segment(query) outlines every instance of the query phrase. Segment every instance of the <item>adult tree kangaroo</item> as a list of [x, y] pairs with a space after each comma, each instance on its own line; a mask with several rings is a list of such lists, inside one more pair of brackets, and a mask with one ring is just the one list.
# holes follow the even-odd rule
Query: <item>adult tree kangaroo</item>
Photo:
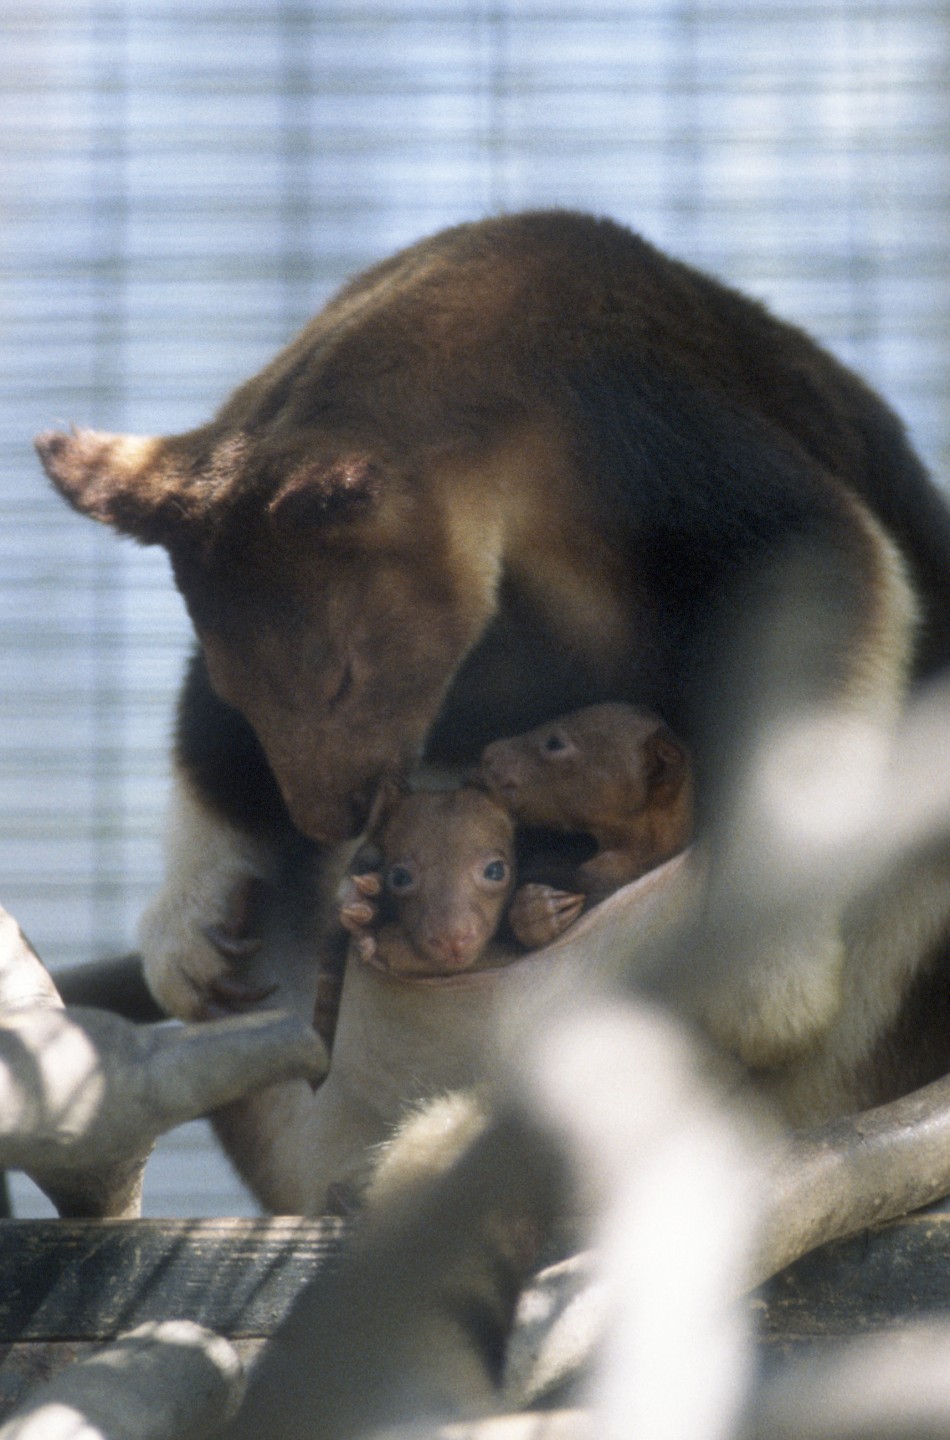
[[[77, 430], [40, 436], [36, 446], [50, 478], [77, 510], [168, 552], [200, 642], [183, 690], [177, 739], [178, 803], [166, 886], [146, 917], [142, 943], [150, 986], [170, 1013], [195, 1018], [247, 939], [240, 911], [250, 880], [272, 878], [282, 847], [336, 842], [361, 832], [380, 782], [429, 762], [470, 766], [487, 744], [582, 706], [622, 700], [657, 711], [695, 753], [700, 814], [708, 781], [707, 701], [727, 620], [768, 602], [787, 554], [814, 550], [831, 559], [821, 572], [839, 622], [807, 683], [813, 703], [883, 726], [898, 717], [909, 690], [950, 662], [950, 514], [889, 409], [863, 382], [804, 335], [747, 298], [663, 254], [619, 224], [566, 211], [508, 215], [449, 229], [359, 275], [204, 427], [162, 439]], [[795, 949], [752, 976], [726, 974], [696, 1008], [711, 1037], [751, 1068], [811, 1077], [788, 1090], [788, 1113], [802, 1120], [883, 1098], [947, 1068], [942, 1022], [923, 1038], [924, 994], [942, 994], [950, 915], [950, 864], [941, 854], [860, 922], [847, 915], [805, 965]]]

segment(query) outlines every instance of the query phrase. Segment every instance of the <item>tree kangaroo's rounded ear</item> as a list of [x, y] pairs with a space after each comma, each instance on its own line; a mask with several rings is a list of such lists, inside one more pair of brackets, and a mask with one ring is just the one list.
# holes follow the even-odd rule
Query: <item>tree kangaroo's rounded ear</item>
[[183, 533], [192, 520], [203, 518], [233, 477], [237, 457], [232, 457], [230, 466], [217, 463], [203, 431], [172, 437], [140, 436], [74, 429], [69, 432], [47, 432], [36, 437], [34, 444], [46, 473], [66, 500], [82, 513], [146, 544], [167, 544]]
[[297, 465], [280, 485], [267, 507], [268, 516], [275, 530], [283, 532], [295, 527], [317, 524], [323, 525], [354, 520], [371, 509], [380, 492], [383, 474], [377, 465], [365, 455], [355, 454], [331, 462], [311, 461]]

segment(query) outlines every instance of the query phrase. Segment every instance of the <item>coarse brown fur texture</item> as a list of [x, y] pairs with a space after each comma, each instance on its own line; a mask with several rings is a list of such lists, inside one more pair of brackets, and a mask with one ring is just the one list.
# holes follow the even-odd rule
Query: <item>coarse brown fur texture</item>
[[[146, 922], [149, 982], [166, 1007], [182, 1015], [221, 960], [202, 938], [203, 922], [220, 923], [236, 875], [265, 874], [284, 837], [323, 842], [357, 834], [381, 780], [429, 761], [470, 766], [488, 743], [582, 706], [621, 701], [657, 709], [694, 753], [700, 817], [715, 757], [709, 709], [731, 620], [769, 604], [788, 555], [817, 554], [827, 608], [840, 618], [798, 685], [800, 699], [885, 724], [899, 713], [907, 688], [950, 660], [950, 517], [891, 412], [862, 382], [804, 335], [750, 300], [662, 254], [621, 226], [575, 213], [510, 215], [452, 229], [414, 246], [355, 279], [257, 376], [238, 389], [207, 426], [166, 440], [79, 432], [40, 436], [37, 449], [52, 480], [77, 509], [168, 551], [201, 644], [183, 698], [178, 739], [179, 772], [196, 825], [219, 833], [203, 860], [186, 826], [173, 851], [174, 876]], [[845, 1046], [848, 1084], [828, 1073], [829, 1097], [854, 1100], [855, 1079], [893, 1025], [922, 962], [906, 933], [886, 984], [847, 963], [864, 945], [845, 925], [800, 973], [801, 955], [773, 956], [754, 981], [758, 1002], [747, 1010], [729, 997], [751, 977], [726, 975], [704, 1018], [712, 1035], [751, 1064], [789, 1063], [823, 1042], [843, 1012], [843, 976], [877, 998], [855, 1018]], [[757, 656], [731, 656], [738, 691], [755, 688]], [[928, 892], [934, 928], [950, 907]]]

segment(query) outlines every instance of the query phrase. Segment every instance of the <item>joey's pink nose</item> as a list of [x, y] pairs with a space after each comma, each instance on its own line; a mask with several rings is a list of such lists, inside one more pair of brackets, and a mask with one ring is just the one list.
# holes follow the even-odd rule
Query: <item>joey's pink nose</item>
[[454, 970], [463, 969], [477, 957], [481, 942], [481, 937], [477, 927], [466, 925], [443, 931], [426, 937], [426, 945], [431, 955], [448, 968]]

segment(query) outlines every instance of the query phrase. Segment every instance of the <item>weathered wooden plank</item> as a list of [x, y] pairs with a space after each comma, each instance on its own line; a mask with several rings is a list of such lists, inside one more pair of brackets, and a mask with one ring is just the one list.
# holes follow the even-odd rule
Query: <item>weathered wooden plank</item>
[[[0, 1344], [37, 1340], [100, 1340], [147, 1320], [186, 1316], [232, 1337], [268, 1335], [311, 1276], [338, 1254], [346, 1225], [332, 1218], [315, 1221], [288, 1218], [98, 1221], [0, 1221]], [[796, 1262], [768, 1283], [756, 1297], [763, 1337], [842, 1335], [893, 1324], [914, 1315], [950, 1311], [950, 1212], [930, 1211], [883, 1225], [854, 1238], [830, 1244]]]
[[[31, 1387], [106, 1340], [145, 1321], [181, 1317], [192, 1318], [231, 1338], [248, 1361], [258, 1352], [309, 1279], [338, 1256], [346, 1229], [343, 1221], [281, 1218], [178, 1221], [0, 1221], [0, 1416], [9, 1414]], [[896, 1325], [921, 1315], [950, 1312], [950, 1212], [931, 1211], [877, 1227], [851, 1240], [830, 1244], [797, 1262], [770, 1281], [753, 1301], [766, 1353], [775, 1354]]]
[[851, 1239], [829, 1244], [797, 1261], [762, 1287], [756, 1305], [760, 1315], [760, 1332], [765, 1343], [826, 1340], [892, 1327], [913, 1318], [950, 1312], [950, 1215], [944, 1211], [924, 1212], [877, 1227]]
[[0, 1221], [0, 1342], [102, 1340], [149, 1320], [187, 1317], [232, 1338], [268, 1336], [306, 1282], [338, 1252], [345, 1227], [341, 1221], [282, 1218], [175, 1221]]

